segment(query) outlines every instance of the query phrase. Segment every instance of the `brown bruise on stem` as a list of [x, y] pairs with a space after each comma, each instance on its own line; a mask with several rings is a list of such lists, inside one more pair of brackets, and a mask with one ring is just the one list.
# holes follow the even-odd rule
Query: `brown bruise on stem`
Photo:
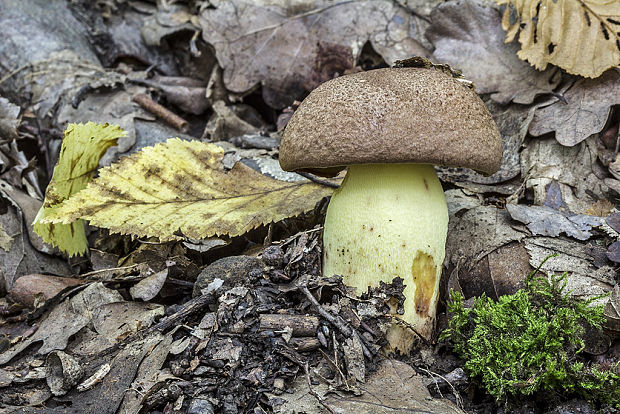
[[432, 297], [434, 293], [436, 278], [436, 267], [432, 256], [418, 251], [412, 265], [411, 274], [416, 288], [415, 290], [414, 301], [416, 308], [416, 313], [422, 316], [428, 316]]

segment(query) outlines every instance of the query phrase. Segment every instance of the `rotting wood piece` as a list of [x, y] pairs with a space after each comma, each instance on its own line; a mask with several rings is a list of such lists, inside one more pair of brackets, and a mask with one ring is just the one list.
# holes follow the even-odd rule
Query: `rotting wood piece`
[[317, 337], [299, 337], [295, 338], [290, 338], [289, 344], [292, 348], [299, 352], [307, 352], [316, 350], [320, 347], [320, 343]]
[[292, 335], [298, 337], [311, 336], [315, 337], [319, 324], [319, 319], [315, 316], [280, 314], [261, 314], [259, 317], [259, 330], [263, 331], [266, 330], [281, 331], [288, 328], [292, 329]]

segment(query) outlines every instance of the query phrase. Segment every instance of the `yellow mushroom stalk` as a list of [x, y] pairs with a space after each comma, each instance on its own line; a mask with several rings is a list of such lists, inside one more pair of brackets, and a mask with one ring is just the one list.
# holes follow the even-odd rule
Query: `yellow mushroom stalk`
[[[442, 187], [432, 166], [421, 164], [371, 164], [350, 166], [342, 186], [332, 196], [326, 215], [324, 231], [323, 271], [325, 275], [343, 275], [343, 283], [356, 289], [358, 294], [365, 293], [369, 287], [377, 287], [381, 281], [389, 284], [397, 277], [404, 278], [404, 315], [396, 315], [415, 327], [417, 333], [427, 338], [432, 334], [442, 265], [445, 254], [445, 246], [448, 224], [448, 211]], [[405, 340], [392, 339], [403, 343], [391, 344], [402, 351], [408, 348], [412, 335], [407, 335]]]

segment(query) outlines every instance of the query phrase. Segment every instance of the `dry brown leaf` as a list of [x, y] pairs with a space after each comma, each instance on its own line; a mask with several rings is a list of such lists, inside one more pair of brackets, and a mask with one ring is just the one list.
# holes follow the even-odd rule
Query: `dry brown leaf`
[[306, 181], [291, 183], [271, 179], [240, 163], [235, 164], [231, 171], [225, 171], [222, 161], [225, 150], [215, 145], [197, 141], [185, 141], [174, 138], [122, 159], [119, 163], [101, 169], [99, 177], [90, 183], [87, 188], [69, 199], [45, 217], [45, 221], [69, 223], [81, 218], [89, 220], [93, 225], [109, 229], [113, 232], [171, 240], [179, 239], [181, 235], [196, 239], [225, 234], [236, 237], [261, 225], [298, 215], [312, 209], [318, 201], [332, 193], [333, 189]]
[[[535, 236], [537, 237], [527, 237], [523, 241], [530, 257], [530, 264], [534, 267], [540, 267], [541, 271], [547, 274], [561, 274], [568, 269], [571, 275], [567, 278], [567, 285], [566, 290], [570, 295], [586, 299], [605, 294], [613, 289], [617, 273], [612, 266], [597, 267], [586, 245], [582, 243], [565, 238]], [[594, 303], [603, 304], [609, 299], [601, 298]], [[548, 257], [555, 253], [556, 257]]]
[[390, 64], [420, 53], [420, 44], [412, 38], [412, 34], [421, 37], [422, 33], [417, 34], [416, 18], [405, 9], [390, 0], [332, 2], [327, 0], [292, 2], [282, 0], [212, 0], [210, 8], [204, 8], [199, 19], [203, 32], [203, 38], [215, 48], [218, 61], [224, 69], [224, 81], [228, 89], [241, 94], [262, 83], [264, 100], [272, 107], [281, 108], [291, 104], [304, 90], [304, 84], [314, 73], [314, 64], [318, 57], [319, 42], [328, 43], [350, 49], [354, 60], [358, 57], [364, 44], [369, 40], [377, 52]]
[[[42, 253], [32, 246], [42, 245], [42, 241], [36, 241], [29, 235], [30, 223], [36, 211], [33, 207], [30, 213], [24, 210], [24, 206], [15, 202], [15, 194], [19, 192], [15, 190], [7, 183], [0, 179], [0, 204], [4, 205], [4, 213], [0, 213], [0, 226], [7, 235], [13, 239], [10, 240], [2, 236], [2, 244], [9, 249], [0, 248], [0, 292], [11, 289], [15, 280], [23, 275], [35, 273], [41, 273], [61, 275], [70, 275], [71, 271], [66, 260]], [[26, 194], [22, 194], [24, 198], [29, 198]], [[38, 200], [31, 199], [35, 204]]]
[[521, 61], [516, 55], [518, 48], [516, 44], [504, 45], [504, 32], [501, 27], [501, 17], [496, 9], [483, 6], [469, 0], [447, 2], [435, 8], [431, 14], [432, 24], [425, 34], [436, 48], [433, 54], [438, 62], [449, 64], [463, 71], [464, 76], [473, 81], [478, 93], [490, 93], [493, 100], [502, 103], [514, 102], [524, 104], [532, 103], [537, 95], [549, 93], [556, 87], [560, 80], [559, 72], [554, 68], [541, 72], [537, 71], [525, 62]]
[[538, 69], [544, 70], [549, 63], [556, 65], [573, 74], [595, 79], [608, 69], [620, 64], [620, 2], [616, 0], [495, 0], [500, 5], [506, 5], [502, 20], [502, 27], [507, 30], [506, 43], [511, 42], [518, 32], [521, 49], [517, 54], [522, 59], [528, 61]]
[[464, 412], [447, 399], [432, 398], [424, 384], [422, 378], [411, 366], [396, 360], [387, 359], [380, 362], [364, 384], [356, 383], [360, 390], [356, 395], [334, 392], [333, 388], [325, 381], [319, 381], [309, 389], [307, 381], [304, 375], [299, 375], [292, 385], [289, 393], [282, 393], [278, 395], [267, 394], [275, 413], [282, 413], [301, 412], [311, 414], [326, 413], [326, 409], [318, 403], [317, 397], [334, 412], [343, 413], [359, 413], [376, 414], [393, 413], [397, 414], [414, 413], [463, 414]]
[[123, 301], [123, 297], [116, 291], [105, 287], [101, 281], [88, 286], [70, 299], [66, 299], [52, 309], [46, 319], [42, 321], [34, 334], [21, 342], [16, 343], [13, 347], [0, 354], [0, 365], [4, 364], [33, 344], [42, 341], [42, 345], [37, 351], [40, 356], [55, 349], [64, 350], [71, 337], [91, 322], [95, 312], [105, 304]]
[[20, 121], [19, 117], [20, 107], [15, 105], [5, 98], [0, 97], [0, 142], [5, 140], [16, 139], [18, 138], [17, 128]]
[[594, 136], [573, 147], [565, 147], [552, 138], [530, 140], [521, 153], [521, 161], [522, 169], [521, 176], [525, 178], [525, 188], [533, 192], [534, 205], [549, 205], [557, 209], [563, 208], [574, 213], [584, 214], [590, 207], [594, 198], [604, 199], [609, 190], [606, 184], [599, 178], [601, 169], [597, 165], [597, 150], [596, 137]]
[[0, 222], [0, 249], [2, 249], [7, 252], [10, 250], [11, 245], [13, 241], [13, 237], [6, 233], [2, 224], [2, 222]]
[[558, 101], [553, 104], [536, 110], [529, 131], [532, 135], [539, 136], [555, 130], [557, 142], [567, 146], [574, 146], [595, 133], [602, 131], [611, 113], [611, 107], [620, 103], [620, 73], [615, 70], [610, 70], [597, 79], [580, 79], [569, 89], [563, 95], [566, 102]]

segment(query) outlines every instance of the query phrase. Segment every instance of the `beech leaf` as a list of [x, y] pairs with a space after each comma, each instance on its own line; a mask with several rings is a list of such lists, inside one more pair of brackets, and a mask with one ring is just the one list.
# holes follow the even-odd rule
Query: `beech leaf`
[[101, 169], [99, 177], [91, 182], [86, 189], [71, 198], [44, 219], [49, 222], [69, 223], [79, 219], [86, 219], [96, 226], [105, 228], [117, 233], [137, 235], [141, 237], [158, 237], [161, 241], [176, 240], [183, 236], [196, 239], [225, 234], [236, 237], [261, 225], [303, 213], [314, 208], [318, 201], [332, 193], [333, 189], [306, 181], [290, 183], [271, 179], [238, 162], [230, 171], [226, 171], [222, 163], [225, 150], [213, 144], [174, 138], [151, 147], [147, 147], [115, 164]]
[[566, 146], [573, 146], [581, 142], [593, 134], [600, 132], [604, 128], [611, 113], [612, 106], [620, 103], [620, 73], [615, 70], [610, 70], [597, 79], [580, 79], [563, 94], [564, 102], [558, 101], [548, 106], [536, 109], [529, 131], [533, 136], [539, 136], [555, 130], [557, 142]]
[[497, 4], [506, 6], [503, 13], [502, 26], [507, 32], [506, 43], [512, 42], [518, 32], [521, 49], [517, 54], [519, 58], [528, 61], [538, 69], [543, 70], [551, 63], [564, 69], [569, 73], [595, 79], [608, 69], [620, 64], [620, 2], [616, 0], [496, 0]]
[[65, 130], [59, 157], [45, 195], [45, 200], [34, 221], [34, 231], [41, 237], [43, 241], [57, 247], [71, 256], [86, 252], [88, 247], [83, 222], [79, 221], [63, 224], [53, 224], [45, 220], [52, 213], [69, 197], [85, 188], [98, 166], [100, 160], [108, 148], [116, 144], [118, 139], [127, 134], [120, 127], [107, 124], [98, 124], [89, 122], [85, 124], [69, 124]]

